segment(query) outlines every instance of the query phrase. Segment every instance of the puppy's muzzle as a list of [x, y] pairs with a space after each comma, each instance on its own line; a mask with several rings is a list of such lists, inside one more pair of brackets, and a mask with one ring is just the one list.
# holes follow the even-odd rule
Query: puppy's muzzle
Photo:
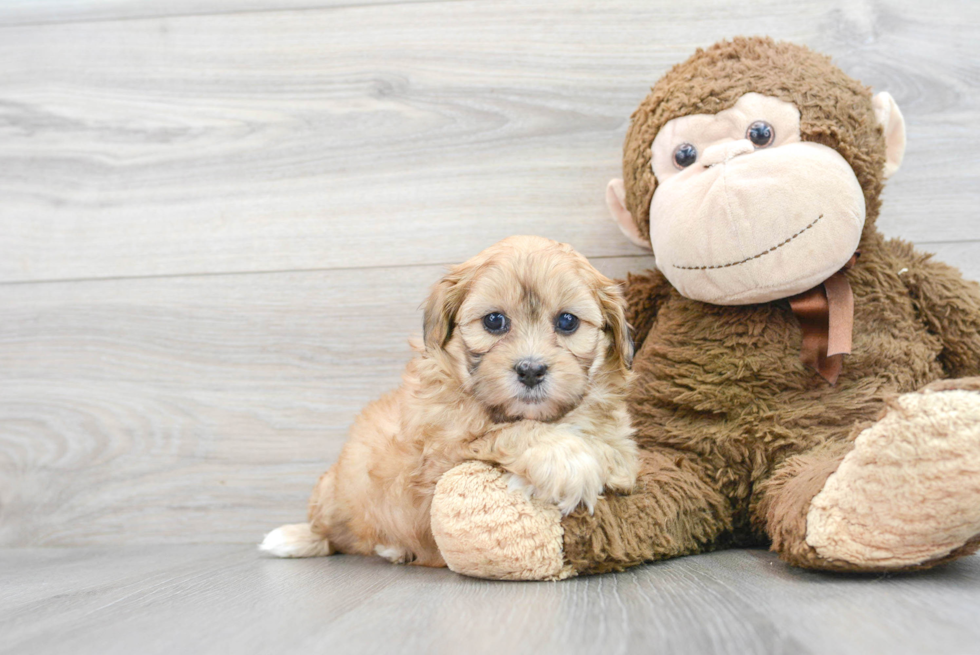
[[527, 388], [532, 389], [539, 385], [544, 379], [547, 372], [548, 366], [540, 361], [528, 358], [522, 360], [515, 364], [514, 369], [517, 374], [519, 381]]

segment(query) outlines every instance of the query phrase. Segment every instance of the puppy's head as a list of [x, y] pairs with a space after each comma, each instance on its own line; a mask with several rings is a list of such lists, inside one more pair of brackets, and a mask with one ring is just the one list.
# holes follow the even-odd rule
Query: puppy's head
[[446, 356], [468, 391], [483, 405], [493, 420], [502, 422], [526, 419], [553, 421], [560, 418], [579, 404], [591, 387], [623, 386], [632, 360], [632, 343], [625, 318], [623, 297], [615, 283], [598, 272], [570, 246], [539, 237], [509, 237], [453, 269], [434, 288], [424, 307], [425, 346], [429, 354]]

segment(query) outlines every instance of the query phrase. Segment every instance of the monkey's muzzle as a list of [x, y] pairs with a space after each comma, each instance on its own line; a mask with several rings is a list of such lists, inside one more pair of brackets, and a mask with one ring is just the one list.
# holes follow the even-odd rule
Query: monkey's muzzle
[[865, 203], [861, 187], [851, 167], [834, 149], [816, 143], [799, 142], [739, 155], [709, 166], [693, 166], [665, 182], [656, 192], [650, 210], [651, 241], [658, 267], [682, 296], [718, 305], [739, 305], [765, 302], [798, 294], [819, 284], [841, 268], [857, 248], [865, 221]]

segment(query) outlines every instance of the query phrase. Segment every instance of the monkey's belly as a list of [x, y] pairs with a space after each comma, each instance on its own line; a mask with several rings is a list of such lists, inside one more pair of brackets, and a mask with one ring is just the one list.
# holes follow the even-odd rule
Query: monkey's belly
[[918, 389], [943, 375], [938, 359], [941, 347], [938, 341], [911, 317], [884, 322], [872, 306], [855, 313], [853, 354], [845, 357], [843, 371], [834, 387], [800, 361], [800, 328], [786, 302], [736, 307], [714, 307], [675, 296], [665, 303], [635, 360], [636, 379], [629, 405], [641, 447], [668, 447], [694, 455], [730, 498], [749, 498], [753, 485], [765, 476], [784, 458], [830, 439], [853, 439], [855, 427], [869, 424], [879, 417], [887, 397]]

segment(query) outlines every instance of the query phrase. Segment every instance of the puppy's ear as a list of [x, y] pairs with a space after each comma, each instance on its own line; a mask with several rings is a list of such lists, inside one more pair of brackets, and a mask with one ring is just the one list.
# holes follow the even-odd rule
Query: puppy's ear
[[596, 288], [598, 300], [605, 320], [605, 329], [612, 335], [612, 350], [613, 358], [618, 361], [622, 368], [628, 370], [632, 367], [634, 351], [634, 344], [632, 336], [632, 330], [626, 319], [626, 302], [619, 284], [600, 274], [598, 274], [599, 282]]
[[444, 347], [451, 337], [455, 323], [455, 317], [465, 297], [469, 276], [464, 266], [456, 266], [438, 282], [434, 285], [424, 305], [423, 322], [423, 338], [426, 351], [433, 352]]

